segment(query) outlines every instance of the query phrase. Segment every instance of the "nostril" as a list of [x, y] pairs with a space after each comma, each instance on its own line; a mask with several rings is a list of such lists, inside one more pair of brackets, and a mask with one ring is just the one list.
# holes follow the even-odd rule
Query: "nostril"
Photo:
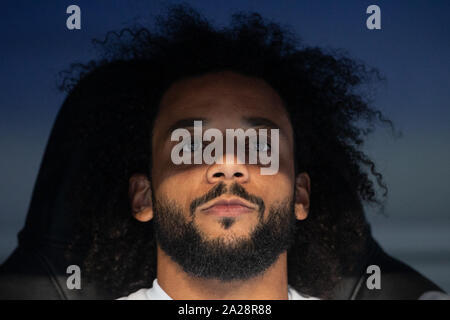
[[242, 169], [237, 170], [234, 168], [223, 168], [223, 170], [220, 170], [208, 171], [207, 176], [210, 181], [215, 183], [219, 180], [224, 179], [235, 179], [244, 180], [248, 179], [247, 172], [242, 170]]
[[220, 172], [218, 172], [214, 174], [213, 175], [214, 178], [218, 178], [224, 176], [224, 173]]

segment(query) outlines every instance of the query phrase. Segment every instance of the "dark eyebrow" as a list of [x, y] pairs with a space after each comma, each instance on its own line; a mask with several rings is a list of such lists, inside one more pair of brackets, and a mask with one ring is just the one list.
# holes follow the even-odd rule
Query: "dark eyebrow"
[[202, 125], [203, 125], [208, 122], [206, 118], [196, 117], [198, 118], [186, 118], [178, 120], [174, 123], [168, 128], [167, 133], [169, 135], [171, 135], [174, 130], [181, 128], [193, 128], [194, 126], [194, 121], [202, 121]]
[[266, 118], [260, 117], [248, 117], [244, 119], [251, 127], [264, 127], [276, 129], [279, 129], [279, 125], [278, 125], [272, 121]]

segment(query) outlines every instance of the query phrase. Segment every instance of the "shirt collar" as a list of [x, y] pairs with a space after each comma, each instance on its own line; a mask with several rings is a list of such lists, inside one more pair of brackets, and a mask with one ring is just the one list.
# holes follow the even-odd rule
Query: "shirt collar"
[[[146, 292], [147, 299], [152, 300], [173, 300], [160, 286], [156, 278], [153, 282], [153, 286], [149, 289]], [[311, 299], [316, 300], [317, 298], [310, 297], [304, 296], [299, 293], [291, 287], [289, 285], [288, 290], [288, 300], [309, 300]]]

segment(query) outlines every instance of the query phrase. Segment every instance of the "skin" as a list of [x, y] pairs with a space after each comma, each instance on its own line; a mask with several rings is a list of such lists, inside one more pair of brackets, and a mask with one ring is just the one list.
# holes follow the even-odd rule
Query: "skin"
[[[295, 214], [298, 221], [307, 218], [309, 209], [310, 179], [307, 173], [300, 173], [296, 178], [294, 170], [293, 134], [291, 125], [281, 99], [274, 89], [262, 80], [229, 72], [221, 72], [183, 80], [172, 85], [163, 96], [160, 107], [160, 112], [155, 122], [152, 140], [153, 155], [152, 182], [144, 174], [135, 174], [130, 179], [130, 197], [135, 218], [143, 222], [150, 221], [153, 217], [152, 200], [152, 191], [157, 200], [162, 196], [176, 201], [182, 209], [187, 221], [194, 219], [194, 224], [203, 235], [209, 239], [220, 237], [231, 243], [235, 237], [248, 237], [258, 221], [258, 214], [256, 209], [236, 217], [236, 221], [228, 228], [223, 228], [217, 216], [205, 214], [200, 210], [208, 205], [200, 206], [193, 217], [189, 214], [189, 205], [193, 199], [200, 197], [221, 181], [228, 185], [237, 181], [250, 193], [262, 198], [266, 206], [263, 219], [267, 219], [268, 211], [271, 205], [294, 196], [294, 187], [296, 191], [295, 204]], [[197, 119], [204, 118], [203, 131], [209, 128], [216, 128], [222, 131], [224, 135], [227, 128], [276, 128], [280, 129], [279, 170], [276, 175], [260, 175], [260, 164], [244, 164], [228, 163], [218, 164], [174, 165], [170, 157], [171, 151], [176, 142], [170, 141], [170, 129], [177, 121], [190, 118]], [[244, 281], [224, 281], [194, 278], [187, 274], [158, 247], [157, 254], [157, 278], [160, 285], [172, 299], [287, 299], [287, 252], [282, 253], [273, 265], [261, 275]], [[253, 126], [245, 120], [256, 117], [268, 119], [274, 123], [276, 127], [260, 126]], [[237, 196], [223, 194], [220, 199], [230, 199]]]

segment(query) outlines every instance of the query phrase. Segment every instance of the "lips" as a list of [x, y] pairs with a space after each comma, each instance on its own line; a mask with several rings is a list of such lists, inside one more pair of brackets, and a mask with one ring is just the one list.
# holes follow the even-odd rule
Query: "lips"
[[220, 199], [210, 204], [208, 204], [200, 211], [209, 215], [233, 217], [252, 212], [256, 210], [255, 206], [245, 201], [238, 198], [233, 198], [229, 199]]

